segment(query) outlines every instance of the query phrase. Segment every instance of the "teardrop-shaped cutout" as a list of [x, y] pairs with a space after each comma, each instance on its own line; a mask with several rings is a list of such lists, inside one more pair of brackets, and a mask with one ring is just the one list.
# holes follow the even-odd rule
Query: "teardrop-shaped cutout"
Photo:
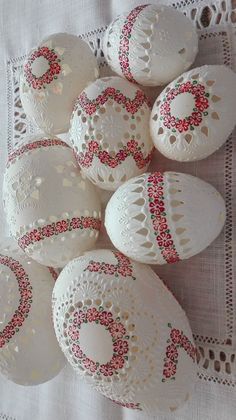
[[198, 79], [199, 78], [199, 74], [195, 74], [190, 77], [193, 79]]
[[179, 50], [178, 53], [178, 54], [182, 55], [187, 51], [185, 50], [187, 49], [183, 48]]
[[171, 135], [169, 139], [170, 143], [173, 144], [176, 142], [176, 137], [173, 135]]
[[152, 34], [152, 30], [148, 29], [144, 29], [143, 32], [144, 33], [148, 36], [151, 36]]
[[134, 192], [141, 193], [143, 191], [143, 187], [137, 187], [136, 189], [131, 192]]
[[185, 137], [186, 142], [189, 144], [191, 143], [192, 139], [192, 135], [190, 134], [186, 134]]
[[152, 118], [152, 120], [156, 121], [158, 119], [158, 115], [156, 113]]
[[132, 219], [134, 219], [141, 222], [145, 220], [146, 216], [142, 213], [141, 213], [137, 215]]
[[108, 180], [110, 182], [114, 182], [114, 176], [113, 178], [112, 174], [110, 174]]
[[149, 49], [150, 47], [150, 43], [148, 42], [144, 42], [146, 43], [141, 43], [141, 44], [145, 49]]
[[171, 206], [175, 208], [182, 205], [183, 204], [185, 204], [181, 201], [177, 200], [172, 200], [170, 204], [171, 204]]
[[201, 131], [204, 135], [208, 137], [208, 127], [204, 126], [201, 128]]
[[178, 214], [173, 214], [172, 216], [172, 220], [177, 222], [178, 221], [183, 217], [184, 217], [184, 215]]
[[135, 233], [142, 235], [143, 236], [147, 236], [148, 232], [149, 231], [145, 228], [143, 228], [141, 229]]
[[140, 245], [143, 247], [146, 248], [150, 248], [154, 245], [150, 242], [146, 242]]
[[150, 71], [150, 69], [149, 68], [146, 68], [142, 69], [142, 72], [147, 73], [151, 72]]
[[104, 180], [98, 173], [98, 179], [100, 182], [104, 182]]
[[206, 82], [207, 86], [212, 86], [215, 82], [215, 80], [209, 80]]
[[211, 115], [212, 119], [217, 120], [219, 120], [220, 119], [218, 113], [217, 112], [213, 112]]
[[150, 252], [145, 255], [147, 256], [154, 257], [157, 255], [153, 252]]
[[214, 103], [215, 103], [221, 100], [221, 97], [217, 96], [218, 95], [213, 95], [212, 98], [211, 98]]
[[149, 57], [148, 56], [144, 56], [142, 57], [138, 57], [146, 63], [149, 61]]
[[160, 127], [158, 131], [158, 135], [164, 134], [163, 133], [164, 131], [162, 127]]
[[190, 243], [190, 239], [186, 238], [182, 238], [184, 239], [181, 239], [179, 243], [181, 244], [179, 245], [184, 245], [188, 243], [189, 241]]
[[145, 200], [142, 198], [140, 198], [133, 203], [134, 204], [141, 206], [145, 204]]
[[181, 77], [177, 80], [177, 83], [182, 83], [184, 79], [185, 78]]
[[120, 180], [121, 182], [125, 182], [127, 178], [125, 173]]
[[184, 228], [178, 227], [176, 230], [176, 234], [179, 235], [181, 235], [185, 230], [186, 232], [186, 228]]

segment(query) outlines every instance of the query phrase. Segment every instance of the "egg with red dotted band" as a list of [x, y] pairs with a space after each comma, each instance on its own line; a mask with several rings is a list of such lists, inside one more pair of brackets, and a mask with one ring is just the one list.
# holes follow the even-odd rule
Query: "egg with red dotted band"
[[31, 141], [24, 144], [10, 154], [4, 178], [3, 193], [5, 211], [11, 234], [17, 240], [19, 245], [27, 254], [40, 263], [52, 267], [62, 267], [73, 258], [79, 255], [85, 250], [92, 249], [97, 239], [101, 224], [101, 207], [100, 200], [95, 187], [80, 171], [76, 162], [72, 149], [64, 142], [58, 138], [52, 137], [33, 137]]
[[58, 345], [54, 331], [51, 313], [51, 297], [56, 275], [55, 271], [41, 265], [29, 258], [10, 240], [5, 240], [0, 249], [0, 271], [1, 275], [0, 290], [0, 372], [10, 380], [21, 385], [37, 385], [50, 380], [58, 374], [65, 365], [66, 361]]
[[156, 148], [164, 155], [170, 159], [181, 161], [193, 161], [203, 159], [210, 155], [222, 146], [232, 131], [235, 125], [235, 119], [236, 97], [233, 87], [236, 83], [236, 74], [228, 67], [221, 65], [206, 65], [192, 70], [184, 74], [168, 85], [157, 99], [153, 107], [150, 122], [151, 134]]
[[162, 5], [146, 4], [137, 7], [130, 11], [119, 16], [110, 24], [105, 33], [103, 44], [103, 51], [108, 64], [116, 73], [130, 81], [149, 86], [154, 86], [166, 84], [190, 67], [194, 60], [198, 50], [198, 37], [195, 28], [190, 20], [183, 14], [173, 8]]
[[79, 164], [82, 170], [93, 183], [106, 190], [114, 190], [127, 179], [145, 172], [150, 162], [154, 149], [149, 130], [150, 108], [149, 100], [142, 90], [120, 77], [106, 77], [97, 80], [83, 91], [77, 99], [71, 119], [70, 138]]
[[133, 261], [116, 250], [102, 250], [90, 251], [70, 262], [60, 274], [53, 290], [53, 319], [57, 338], [61, 348], [70, 364], [79, 375], [86, 380], [98, 391], [120, 405], [141, 411], [148, 415], [155, 415], [160, 411], [174, 411], [188, 400], [193, 388], [196, 377], [196, 350], [187, 317], [177, 301], [150, 267]]
[[225, 218], [225, 204], [223, 198], [213, 186], [198, 178], [187, 174], [171, 172], [156, 172], [152, 174], [148, 173], [132, 179], [128, 181], [115, 192], [108, 203], [105, 216], [105, 224], [107, 232], [114, 246], [130, 258], [144, 263], [159, 264], [174, 263], [192, 256], [204, 250], [219, 234], [224, 226]]
[[56, 134], [68, 131], [70, 118], [77, 95], [90, 83], [94, 81], [98, 76], [98, 68], [96, 60], [89, 46], [83, 40], [76, 36], [65, 33], [59, 33], [51, 35], [40, 43], [38, 47], [33, 49], [29, 54], [25, 60], [20, 78], [20, 96], [23, 107], [26, 114], [40, 129], [49, 134]]

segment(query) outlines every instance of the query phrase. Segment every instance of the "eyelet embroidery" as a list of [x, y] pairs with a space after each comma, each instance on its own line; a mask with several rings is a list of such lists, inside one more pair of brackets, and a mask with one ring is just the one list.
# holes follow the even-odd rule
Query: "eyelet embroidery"
[[161, 251], [163, 257], [167, 263], [174, 263], [180, 261], [180, 258], [177, 251], [171, 235], [170, 230], [167, 224], [166, 213], [165, 209], [164, 196], [164, 180], [162, 172], [156, 172], [149, 175], [147, 181], [147, 188], [149, 200], [149, 208], [151, 215], [152, 223], [157, 243]]

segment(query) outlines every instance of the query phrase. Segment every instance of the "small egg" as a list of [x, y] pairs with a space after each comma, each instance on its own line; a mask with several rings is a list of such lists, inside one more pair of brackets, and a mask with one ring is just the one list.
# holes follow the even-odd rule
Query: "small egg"
[[105, 249], [87, 252], [69, 263], [60, 274], [53, 290], [53, 318], [56, 335], [61, 348], [70, 364], [80, 376], [89, 382], [97, 391], [121, 405], [130, 408], [140, 410], [145, 414], [153, 416], [160, 411], [170, 412], [175, 410], [187, 401], [192, 392], [196, 377], [196, 351], [191, 330], [186, 315], [171, 293], [150, 267], [131, 260], [119, 252]]
[[45, 382], [51, 379], [57, 375], [65, 365], [66, 361], [57, 342], [54, 331], [51, 313], [51, 297], [56, 275], [55, 271], [41, 265], [30, 259], [9, 240], [1, 244], [0, 255], [0, 271], [1, 275], [0, 290], [0, 372], [10, 380], [21, 385], [37, 385]]
[[149, 100], [142, 90], [120, 77], [106, 77], [97, 80], [85, 89], [79, 96], [75, 105], [71, 120], [70, 137], [79, 164], [86, 175], [93, 183], [106, 190], [115, 190], [126, 180], [145, 172], [150, 162], [154, 147], [150, 135], [149, 129], [150, 109]]
[[192, 256], [204, 250], [219, 234], [224, 226], [225, 218], [225, 204], [222, 197], [213, 186], [196, 177], [186, 174], [171, 172], [157, 172], [145, 174], [128, 181], [115, 192], [108, 203], [105, 216], [105, 227], [113, 245], [127, 256], [143, 263], [158, 264], [174, 263]]
[[184, 74], [168, 85], [157, 99], [153, 107], [150, 122], [151, 134], [155, 147], [167, 158], [179, 161], [194, 161], [206, 158], [222, 146], [232, 131], [235, 125], [235, 119], [236, 97], [234, 86], [236, 85], [236, 75], [231, 69], [221, 65], [206, 65], [192, 70]]
[[48, 134], [56, 134], [68, 131], [71, 113], [77, 96], [89, 83], [94, 81], [98, 76], [98, 68], [96, 60], [89, 46], [83, 40], [76, 36], [65, 33], [59, 33], [51, 35], [40, 43], [38, 47], [34, 48], [29, 54], [25, 60], [20, 78], [20, 94], [22, 105], [27, 116], [41, 129]]
[[24, 144], [10, 154], [4, 177], [3, 195], [5, 211], [11, 234], [17, 240], [19, 245], [27, 254], [40, 263], [52, 267], [63, 267], [71, 259], [79, 255], [85, 250], [91, 249], [95, 243], [101, 226], [101, 204], [96, 190], [92, 183], [81, 174], [71, 148], [64, 142], [58, 138], [46, 137], [33, 137], [31, 141]]
[[142, 85], [153, 86], [166, 84], [190, 67], [194, 60], [198, 50], [198, 37], [195, 28], [190, 20], [182, 13], [171, 7], [161, 5], [145, 4], [137, 7], [130, 11], [119, 16], [110, 24], [105, 33], [103, 44], [103, 51], [108, 64], [116, 73], [132, 82], [136, 82]]

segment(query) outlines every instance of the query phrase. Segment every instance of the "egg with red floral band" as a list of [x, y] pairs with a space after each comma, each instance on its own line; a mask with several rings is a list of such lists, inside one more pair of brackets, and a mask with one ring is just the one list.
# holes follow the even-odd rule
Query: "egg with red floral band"
[[51, 35], [40, 43], [38, 47], [33, 49], [27, 57], [24, 63], [20, 78], [20, 96], [23, 107], [26, 114], [40, 129], [49, 134], [56, 134], [68, 131], [70, 118], [77, 95], [90, 83], [94, 81], [98, 76], [98, 68], [96, 60], [89, 46], [83, 40], [76, 36], [65, 33], [59, 33]]
[[0, 255], [0, 270], [1, 274], [0, 291], [0, 372], [10, 380], [21, 385], [36, 385], [48, 381], [57, 375], [65, 365], [66, 361], [58, 345], [54, 331], [51, 313], [51, 297], [53, 288], [57, 274], [55, 270], [42, 266], [26, 256], [17, 246], [12, 240], [7, 239], [1, 244]]
[[158, 264], [175, 263], [188, 258], [204, 250], [219, 234], [224, 226], [225, 218], [225, 203], [219, 192], [210, 184], [196, 177], [187, 174], [171, 172], [156, 172], [144, 174], [128, 181], [117, 190], [110, 199], [106, 208], [105, 221], [106, 230], [114, 246], [129, 257], [141, 262], [151, 264]]
[[192, 23], [185, 15], [174, 8], [162, 5], [147, 4], [140, 5], [130, 11], [126, 12], [119, 16], [110, 24], [105, 33], [103, 43], [103, 49], [106, 60], [110, 67], [119, 75], [134, 83], [138, 83], [142, 85], [153, 86], [166, 84], [190, 67], [194, 60], [198, 50], [198, 37], [195, 28]]
[[85, 250], [91, 249], [94, 245], [98, 236], [101, 225], [101, 207], [100, 200], [95, 187], [80, 171], [71, 148], [64, 142], [58, 138], [37, 136], [23, 144], [9, 155], [7, 166], [4, 177], [3, 194], [4, 204], [7, 220], [11, 234], [17, 240], [20, 247], [30, 256], [41, 264], [54, 267], [62, 267], [73, 258], [79, 255]]
[[57, 338], [61, 348], [70, 364], [80, 376], [86, 380], [98, 391], [115, 402], [127, 408], [142, 411], [146, 414], [154, 415], [161, 411], [173, 411], [186, 402], [191, 394], [196, 377], [196, 351], [191, 330], [186, 315], [172, 294], [150, 267], [133, 261], [118, 251], [100, 249], [88, 252], [70, 262], [60, 274], [53, 290], [53, 319]]
[[166, 87], [156, 101], [153, 107], [150, 122], [151, 134], [156, 148], [164, 155], [170, 159], [181, 161], [193, 161], [203, 159], [210, 155], [222, 146], [232, 131], [235, 125], [235, 119], [236, 97], [234, 87], [236, 83], [236, 74], [228, 67], [221, 65], [208, 65], [193, 69], [175, 80]]
[[150, 107], [149, 100], [142, 90], [119, 77], [106, 77], [97, 80], [83, 91], [79, 96], [76, 102], [71, 119], [70, 138], [79, 164], [82, 170], [91, 181], [103, 189], [114, 190], [127, 179], [145, 172], [151, 160], [154, 147], [150, 135], [149, 129]]

